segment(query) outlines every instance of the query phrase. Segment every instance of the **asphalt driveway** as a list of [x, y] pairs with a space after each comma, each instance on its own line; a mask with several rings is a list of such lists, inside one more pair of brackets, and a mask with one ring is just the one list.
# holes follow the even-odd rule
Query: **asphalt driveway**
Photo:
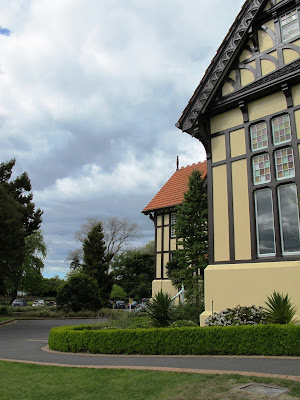
[[8, 323], [0, 326], [0, 360], [13, 360], [65, 365], [78, 366], [141, 368], [173, 370], [192, 372], [215, 372], [219, 371], [230, 372], [237, 372], [259, 374], [276, 375], [293, 377], [300, 380], [300, 358], [294, 358], [282, 357], [278, 358], [272, 357], [223, 357], [191, 356], [120, 356], [102, 355], [70, 354], [44, 351], [43, 347], [47, 346], [49, 332], [52, 327], [66, 325], [73, 325], [95, 323], [95, 320], [77, 320], [20, 320]]

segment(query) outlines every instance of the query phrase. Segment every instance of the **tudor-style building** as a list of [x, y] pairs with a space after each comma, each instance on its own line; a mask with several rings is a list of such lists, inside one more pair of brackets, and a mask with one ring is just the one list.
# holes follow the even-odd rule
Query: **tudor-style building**
[[267, 295], [276, 290], [290, 295], [298, 310], [297, 317], [300, 318], [300, 246], [298, 197], [300, 178], [299, 160], [300, 142], [300, 0], [247, 0], [233, 24], [183, 113], [176, 126], [201, 141], [206, 148], [208, 165], [207, 180], [209, 211], [209, 265], [205, 271], [205, 311], [200, 318], [202, 326], [207, 317], [214, 311], [238, 305], [263, 305]]
[[200, 170], [202, 177], [206, 177], [207, 167], [206, 161], [178, 169], [176, 171], [145, 208], [142, 212], [149, 216], [154, 223], [155, 229], [155, 276], [152, 285], [152, 296], [161, 290], [173, 296], [177, 293], [177, 289], [172, 284], [167, 275], [166, 265], [172, 256], [172, 252], [177, 249], [176, 239], [174, 226], [176, 221], [176, 206], [180, 205], [184, 198], [184, 194], [188, 188], [189, 175], [195, 170]]

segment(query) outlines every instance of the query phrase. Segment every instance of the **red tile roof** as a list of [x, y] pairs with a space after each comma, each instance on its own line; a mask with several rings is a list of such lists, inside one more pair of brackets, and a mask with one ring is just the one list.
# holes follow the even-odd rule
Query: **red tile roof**
[[172, 176], [154, 197], [142, 212], [146, 214], [152, 211], [163, 208], [177, 205], [181, 204], [184, 198], [184, 194], [188, 188], [188, 182], [190, 174], [195, 170], [199, 170], [205, 178], [207, 171], [207, 162], [205, 161], [193, 165], [181, 168], [175, 172]]

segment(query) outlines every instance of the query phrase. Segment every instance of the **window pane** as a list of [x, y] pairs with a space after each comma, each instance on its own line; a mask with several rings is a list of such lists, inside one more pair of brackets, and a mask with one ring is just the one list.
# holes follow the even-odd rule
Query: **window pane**
[[277, 117], [272, 119], [272, 127], [273, 139], [274, 145], [275, 145], [286, 142], [291, 140], [291, 131], [290, 120], [289, 115], [282, 115], [284, 116]]
[[262, 122], [257, 124], [250, 127], [250, 134], [252, 151], [254, 151], [265, 148], [269, 145], [268, 144], [267, 127], [266, 122]]
[[298, 201], [296, 185], [294, 183], [289, 185], [279, 186], [278, 189], [279, 206], [282, 250], [283, 254], [298, 253], [300, 252], [299, 220]]
[[282, 40], [283, 42], [288, 41], [299, 35], [299, 28], [297, 12], [298, 11], [294, 10], [281, 17], [280, 22], [281, 22]]
[[253, 177], [254, 185], [262, 184], [263, 183], [270, 182], [271, 180], [270, 165], [269, 154], [264, 154], [257, 156], [253, 157]]
[[276, 174], [277, 180], [280, 180], [295, 176], [295, 172], [294, 157], [293, 149], [290, 147], [275, 152], [275, 156]]
[[255, 203], [256, 219], [257, 241], [258, 256], [275, 256], [275, 243], [274, 226], [273, 207], [272, 194], [271, 189], [266, 189], [264, 190], [260, 190], [255, 192]]

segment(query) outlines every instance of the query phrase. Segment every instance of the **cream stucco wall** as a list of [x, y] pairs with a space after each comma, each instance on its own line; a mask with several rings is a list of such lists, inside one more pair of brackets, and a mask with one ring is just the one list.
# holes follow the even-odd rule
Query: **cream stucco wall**
[[162, 249], [162, 229], [163, 228], [159, 227], [157, 229], [157, 250], [159, 253]]
[[165, 226], [164, 229], [164, 251], [168, 251], [170, 250], [169, 247], [170, 234], [170, 230], [169, 226]]
[[[261, 53], [270, 49], [274, 47], [274, 44], [272, 39], [268, 33], [263, 30], [258, 30], [258, 36], [259, 48]], [[263, 25], [269, 28], [274, 32], [275, 30], [274, 25], [274, 21], [272, 20], [267, 22]]]
[[165, 293], [169, 293], [172, 297], [179, 292], [178, 291], [174, 286], [173, 286], [171, 281], [169, 280], [163, 280], [157, 279], [153, 281], [152, 282], [152, 296], [154, 296], [154, 295], [162, 290]]
[[213, 168], [213, 202], [214, 224], [214, 253], [215, 261], [229, 261], [229, 230], [228, 207], [227, 179], [227, 170], [226, 165], [222, 165]]
[[299, 105], [300, 105], [300, 84], [298, 85], [296, 85], [292, 87], [292, 94], [294, 106]]
[[156, 277], [159, 278], [157, 279], [162, 278], [161, 275], [161, 254], [157, 254], [156, 257]]
[[287, 107], [286, 99], [283, 92], [277, 92], [277, 93], [267, 96], [255, 101], [249, 103], [248, 106], [249, 117], [250, 121], [264, 117], [271, 114], [285, 110]]
[[[255, 79], [254, 73], [251, 71], [247, 69], [242, 69], [240, 70], [241, 76], [241, 85], [244, 86], [254, 81]], [[255, 62], [251, 62], [251, 63], [246, 64], [250, 66], [252, 66], [254, 69], [256, 65]]]
[[251, 259], [251, 247], [250, 224], [249, 201], [248, 183], [247, 164], [247, 160], [240, 160], [232, 163], [232, 180], [233, 202], [234, 228], [235, 256], [235, 260], [247, 260]]
[[211, 134], [212, 134], [223, 131], [223, 130], [235, 127], [236, 126], [243, 124], [243, 116], [241, 110], [238, 108], [236, 108], [221, 114], [215, 116], [211, 118], [210, 122], [211, 124]]
[[296, 126], [297, 134], [297, 138], [300, 139], [300, 110], [296, 110], [294, 114], [295, 116]]
[[244, 155], [246, 152], [245, 133], [245, 129], [241, 129], [230, 132], [230, 137], [231, 157], [238, 157], [236, 156]]
[[284, 59], [284, 63], [287, 64], [293, 61], [294, 61], [299, 58], [299, 54], [295, 50], [289, 49], [284, 49], [283, 52]]
[[275, 70], [276, 70], [276, 66], [272, 61], [268, 60], [261, 60], [261, 64], [262, 76], [266, 75]]
[[259, 306], [263, 306], [267, 295], [269, 295], [275, 290], [284, 294], [288, 293], [292, 301], [297, 306], [297, 314], [296, 318], [300, 320], [300, 292], [299, 288], [300, 276], [300, 261], [291, 261], [289, 262], [251, 263], [241, 264], [211, 265], [206, 268], [205, 273], [205, 312], [200, 316], [200, 322], [203, 327], [206, 318], [212, 314], [212, 300], [214, 312], [218, 312], [228, 308], [232, 308], [238, 305], [245, 306], [249, 306], [254, 305]]
[[225, 135], [220, 135], [222, 136], [219, 136], [212, 138], [211, 142], [212, 152], [212, 162], [214, 163], [220, 161], [222, 161], [226, 159], [226, 154], [225, 139]]

